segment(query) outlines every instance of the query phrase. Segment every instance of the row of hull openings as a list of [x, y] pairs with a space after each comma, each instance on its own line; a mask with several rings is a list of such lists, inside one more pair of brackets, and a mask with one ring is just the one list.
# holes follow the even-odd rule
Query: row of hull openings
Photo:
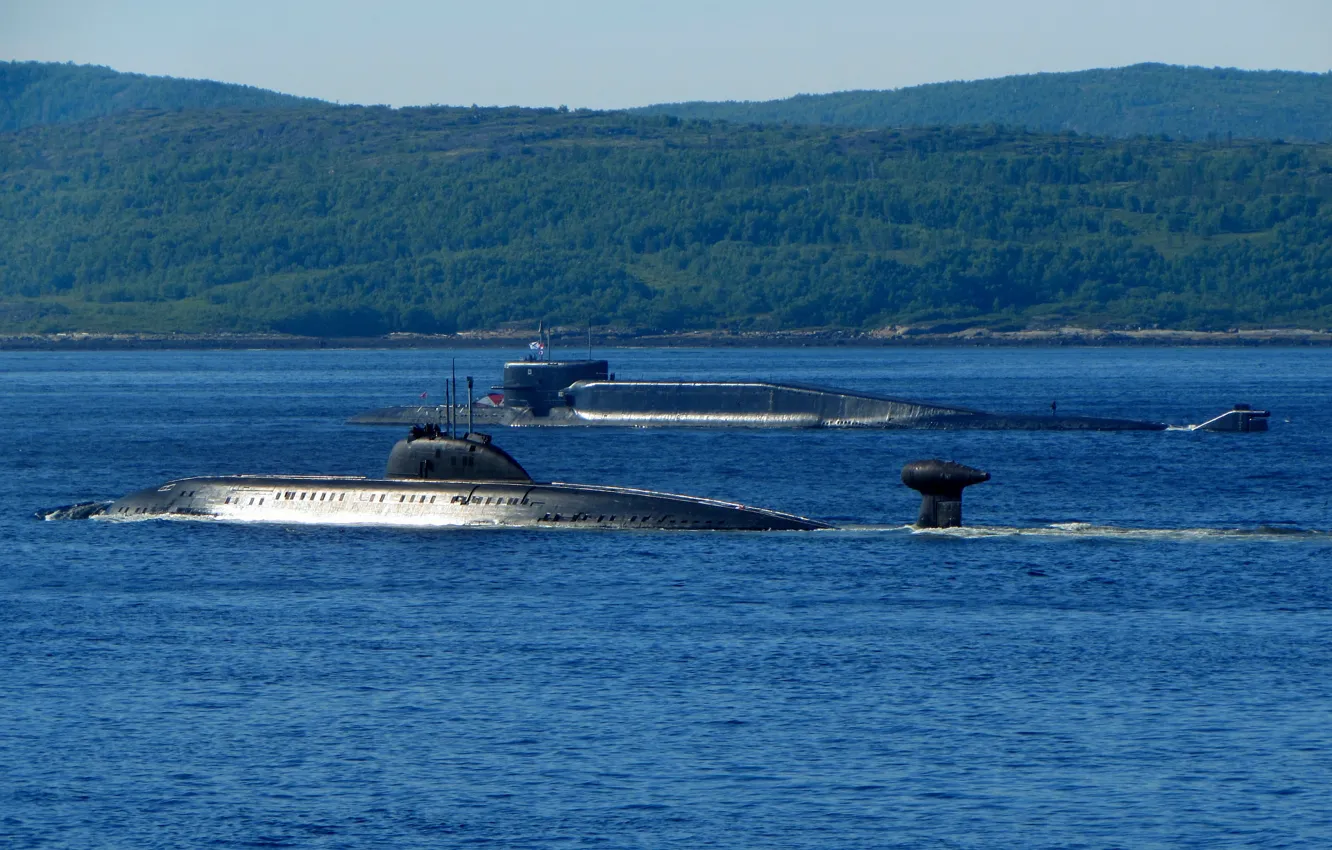
[[[352, 501], [365, 502], [417, 505], [433, 505], [442, 498], [439, 493], [434, 496], [400, 493], [358, 493]], [[279, 502], [346, 502], [346, 493], [313, 492], [297, 490], [286, 490], [271, 497], [275, 505]], [[480, 496], [464, 496], [458, 494], [449, 497], [449, 505], [525, 505], [530, 504], [526, 497]], [[228, 496], [221, 503], [225, 505], [264, 505], [270, 498], [265, 496]], [[194, 493], [182, 493], [182, 497], [189, 498]]]
[[[456, 494], [450, 497], [449, 503], [478, 506], [526, 506], [531, 504], [526, 497], [485, 497]], [[440, 496], [398, 494], [397, 500], [387, 499], [392, 494], [382, 493], [362, 494], [360, 502], [377, 503], [434, 504]], [[297, 491], [287, 491], [278, 494], [277, 500], [344, 502], [347, 493], [308, 493]], [[591, 514], [579, 513], [569, 516], [547, 513], [539, 520], [546, 522], [621, 522], [621, 515], [597, 515], [594, 521]], [[248, 497], [248, 502], [241, 501], [247, 497], [228, 497], [227, 504], [264, 505], [265, 497]], [[633, 523], [646, 523], [654, 521], [651, 515], [631, 515], [627, 521]], [[713, 520], [699, 521], [678, 520], [680, 525], [713, 526]], [[677, 524], [676, 520], [667, 515], [656, 518], [662, 523]]]
[[726, 527], [725, 522], [710, 520], [695, 520], [676, 519], [668, 515], [654, 517], [650, 515], [635, 515], [622, 519], [620, 515], [593, 515], [581, 513], [568, 516], [547, 513], [540, 518], [539, 522], [548, 522], [591, 523], [595, 524], [625, 522], [632, 524], [650, 523], [656, 526], [699, 528]]
[[[232, 495], [224, 498], [224, 505], [247, 507], [286, 502], [326, 503], [346, 503], [347, 492], [280, 491], [272, 497], [264, 496]], [[366, 493], [353, 500], [362, 503], [435, 504], [442, 499], [441, 495], [372, 493]], [[525, 506], [531, 504], [526, 497], [485, 497], [456, 494], [450, 497], [447, 503], [453, 504]], [[153, 509], [149, 506], [122, 506], [116, 509], [115, 514], [141, 514]], [[194, 496], [194, 491], [180, 494], [182, 499]]]
[[[584, 513], [569, 515], [546, 513], [537, 522], [604, 523], [628, 522], [632, 524], [653, 523], [653, 515], [632, 515], [626, 518], [616, 514], [595, 516]], [[325, 502], [345, 502], [347, 493], [343, 492], [279, 491], [272, 502], [286, 501]], [[532, 504], [524, 497], [472, 497], [453, 494], [448, 503], [480, 505], [525, 505]], [[726, 526], [724, 522], [709, 520], [677, 520], [668, 514], [654, 518], [657, 524], [688, 527]], [[267, 496], [234, 496], [226, 496], [223, 504], [243, 506], [263, 506], [268, 500]], [[399, 494], [395, 503], [434, 504], [439, 499], [439, 495]], [[367, 503], [384, 503], [392, 493], [366, 493], [358, 500]], [[147, 506], [122, 506], [115, 512], [119, 514], [141, 514], [152, 510]], [[180, 494], [186, 498], [194, 496], [195, 490]]]
[[[576, 514], [568, 516], [547, 513], [540, 518], [539, 522], [570, 522], [575, 523], [590, 522], [601, 523], [622, 521], [632, 523], [649, 523], [653, 521], [653, 517], [649, 515], [633, 515], [626, 520], [621, 520], [619, 515], [599, 515], [594, 518], [589, 514]], [[675, 520], [666, 515], [656, 519], [659, 524], [677, 525], [689, 527], [714, 526], [713, 520], [699, 521]], [[231, 504], [264, 505], [267, 497], [250, 497], [248, 503], [241, 502], [244, 497], [228, 497], [224, 503]], [[116, 514], [142, 514], [153, 509], [147, 506], [132, 507], [124, 506], [117, 509]], [[416, 503], [435, 503], [435, 497], [431, 497], [428, 502], [425, 496], [411, 496]], [[509, 498], [508, 504], [528, 504], [525, 499]], [[450, 502], [467, 504], [466, 497], [454, 496]], [[388, 494], [381, 494], [381, 498], [377, 500], [372, 499], [366, 500], [378, 503], [384, 501], [383, 496]], [[505, 499], [495, 498], [494, 504], [503, 504]], [[327, 499], [326, 501], [346, 501], [343, 499]], [[470, 503], [480, 505], [481, 501], [477, 499]], [[715, 525], [724, 525], [718, 521]]]
[[[375, 493], [360, 493], [353, 501], [365, 503], [433, 504], [442, 499], [441, 495]], [[347, 501], [347, 492], [334, 492], [284, 491], [276, 494], [273, 503], [296, 501], [334, 503]], [[500, 505], [525, 505], [530, 504], [525, 497], [485, 497], [456, 494], [447, 499], [449, 504]], [[228, 496], [223, 504], [245, 506], [264, 505], [267, 497], [247, 496]]]
[[[147, 506], [132, 507], [130, 506], [119, 506], [113, 513], [117, 515], [130, 514], [141, 514], [149, 511], [151, 507]], [[180, 498], [190, 498], [194, 496], [197, 491], [185, 491], [180, 494]]]
[[[546, 513], [540, 518], [540, 522], [613, 522], [648, 523], [654, 521], [651, 515], [632, 515], [626, 520], [620, 515], [592, 515], [584, 513], [569, 515]], [[474, 496], [457, 494], [450, 497], [448, 503], [478, 506], [527, 506], [532, 504], [526, 497]], [[361, 495], [360, 502], [377, 503], [433, 504], [443, 497], [436, 495], [419, 495], [397, 494], [396, 500], [387, 497], [395, 494], [371, 493]], [[724, 524], [713, 520], [699, 521], [676, 520], [666, 515], [657, 517], [657, 521], [662, 524], [694, 526], [709, 526]], [[345, 501], [346, 493], [310, 493], [307, 501]], [[307, 494], [296, 491], [287, 491], [278, 495], [279, 500], [300, 500]], [[234, 497], [234, 504], [264, 505], [264, 497], [250, 497], [248, 503], [243, 503], [240, 497]]]

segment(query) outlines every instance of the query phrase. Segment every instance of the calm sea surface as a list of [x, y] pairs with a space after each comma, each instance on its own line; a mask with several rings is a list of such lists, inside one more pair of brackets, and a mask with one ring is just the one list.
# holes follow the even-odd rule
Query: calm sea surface
[[[604, 352], [620, 377], [785, 378], [1006, 411], [1071, 413], [1197, 423], [1242, 401], [1274, 411], [1270, 434], [611, 430], [511, 430], [495, 437], [539, 479], [630, 485], [738, 500], [863, 527], [853, 531], [765, 534], [343, 529], [160, 522], [39, 522], [35, 509], [119, 495], [181, 475], [256, 472], [379, 474], [397, 430], [342, 425], [352, 412], [440, 395], [451, 358], [484, 388], [498, 379], [503, 351], [0, 353], [0, 846], [7, 848], [382, 847], [622, 848], [1329, 847], [1332, 832], [1332, 351], [1291, 349], [805, 350], [629, 350]], [[963, 533], [910, 533], [919, 498], [899, 483], [903, 463], [936, 456], [990, 470], [994, 480], [968, 490]]]

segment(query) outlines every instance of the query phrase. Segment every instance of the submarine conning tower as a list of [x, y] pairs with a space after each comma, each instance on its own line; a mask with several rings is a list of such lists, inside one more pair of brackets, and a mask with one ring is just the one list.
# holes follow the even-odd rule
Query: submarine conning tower
[[469, 433], [460, 438], [447, 437], [437, 425], [415, 426], [410, 436], [396, 443], [390, 453], [385, 477], [392, 479], [505, 481], [527, 483], [533, 481], [523, 467], [506, 452], [491, 443], [491, 438], [486, 434]]
[[535, 416], [547, 416], [553, 407], [563, 407], [565, 403], [561, 396], [561, 392], [576, 382], [583, 380], [605, 381], [609, 379], [608, 360], [589, 360], [555, 361], [528, 360], [508, 362], [504, 364], [502, 389], [504, 396], [503, 406], [528, 408]]
[[990, 480], [990, 473], [954, 462], [931, 459], [912, 462], [903, 467], [901, 475], [903, 484], [921, 493], [922, 499], [916, 526], [922, 528], [946, 528], [962, 526], [962, 490], [968, 486]]

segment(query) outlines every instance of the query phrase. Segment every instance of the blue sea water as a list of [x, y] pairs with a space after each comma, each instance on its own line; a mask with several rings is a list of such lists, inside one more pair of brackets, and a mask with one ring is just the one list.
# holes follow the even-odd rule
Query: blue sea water
[[[863, 431], [511, 430], [495, 435], [538, 478], [647, 487], [733, 499], [858, 526], [858, 531], [764, 534], [358, 529], [179, 523], [38, 522], [36, 509], [117, 495], [186, 474], [258, 472], [379, 474], [396, 431], [341, 424], [353, 412], [439, 394], [451, 360], [486, 386], [499, 376], [500, 351], [405, 351], [0, 353], [0, 845], [6, 848], [415, 847], [961, 848], [982, 847], [1323, 847], [1332, 845], [1332, 456], [1332, 351], [1312, 349], [789, 349], [604, 351], [621, 377], [787, 378], [1006, 411], [1086, 414], [1197, 423], [1241, 400], [1274, 411], [1270, 434]], [[964, 533], [911, 533], [918, 498], [899, 483], [902, 464], [934, 456], [988, 469], [994, 480], [968, 490]]]

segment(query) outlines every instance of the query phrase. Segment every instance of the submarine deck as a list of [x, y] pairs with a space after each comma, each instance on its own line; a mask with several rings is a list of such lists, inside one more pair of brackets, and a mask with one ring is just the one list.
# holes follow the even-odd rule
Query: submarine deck
[[180, 479], [126, 496], [112, 503], [99, 518], [115, 521], [155, 518], [208, 519], [243, 522], [452, 526], [610, 528], [673, 530], [811, 530], [831, 527], [826, 523], [791, 514], [721, 500], [607, 485], [463, 480], [372, 479], [357, 477], [252, 475]]
[[[453, 412], [454, 422], [466, 423], [470, 415], [477, 426], [552, 427], [626, 426], [639, 427], [868, 428], [1115, 431], [1134, 430], [1166, 430], [1166, 424], [1118, 418], [990, 413], [983, 411], [855, 391], [791, 383], [761, 382], [647, 381], [579, 380], [562, 391], [563, 404], [542, 415], [525, 406], [458, 405]], [[447, 406], [412, 405], [377, 409], [349, 417], [348, 423], [369, 425], [442, 424], [449, 418]]]

